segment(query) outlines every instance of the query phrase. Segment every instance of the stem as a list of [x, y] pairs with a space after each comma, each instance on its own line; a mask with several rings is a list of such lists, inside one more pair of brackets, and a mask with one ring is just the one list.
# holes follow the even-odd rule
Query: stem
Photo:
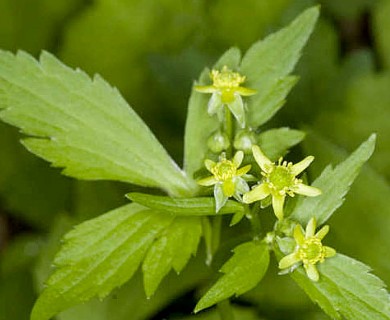
[[223, 301], [217, 304], [217, 307], [220, 317], [221, 320], [235, 320], [235, 315], [234, 317], [233, 309], [228, 299]]
[[255, 207], [257, 206], [255, 206], [251, 209], [253, 210], [249, 210], [248, 219], [250, 222], [253, 235], [255, 239], [260, 239], [262, 231], [260, 218], [258, 212], [256, 212]]
[[228, 137], [230, 143], [229, 147], [226, 151], [227, 155], [228, 160], [229, 159], [232, 157], [233, 147], [233, 122], [232, 115], [229, 109], [225, 106], [225, 131]]

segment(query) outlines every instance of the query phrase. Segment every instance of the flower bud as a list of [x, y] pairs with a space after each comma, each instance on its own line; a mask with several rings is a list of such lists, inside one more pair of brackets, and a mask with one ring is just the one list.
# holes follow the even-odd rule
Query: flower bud
[[213, 152], [216, 153], [220, 153], [225, 150], [229, 149], [230, 144], [228, 136], [224, 133], [220, 131], [217, 131], [211, 135], [207, 141], [208, 148]]
[[234, 147], [235, 149], [244, 151], [244, 153], [251, 153], [251, 151], [252, 145], [256, 144], [256, 138], [253, 132], [248, 130], [240, 130], [236, 135], [234, 141]]

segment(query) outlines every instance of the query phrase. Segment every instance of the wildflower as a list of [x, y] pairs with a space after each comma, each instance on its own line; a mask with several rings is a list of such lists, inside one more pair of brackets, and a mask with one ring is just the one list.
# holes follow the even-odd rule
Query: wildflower
[[213, 69], [210, 74], [213, 84], [206, 86], [195, 86], [196, 91], [204, 93], [213, 93], [208, 104], [208, 112], [211, 116], [216, 113], [222, 118], [223, 110], [222, 106], [226, 105], [232, 113], [243, 129], [245, 126], [245, 114], [243, 101], [241, 96], [250, 96], [255, 94], [256, 90], [251, 89], [239, 86], [245, 81], [245, 77], [231, 70], [226, 66], [224, 66], [221, 71]]
[[253, 146], [252, 151], [255, 159], [262, 171], [263, 179], [262, 183], [254, 188], [243, 196], [243, 202], [250, 203], [264, 199], [270, 195], [272, 196], [272, 205], [276, 216], [279, 220], [283, 220], [283, 208], [286, 195], [293, 197], [295, 193], [308, 196], [317, 196], [321, 194], [321, 191], [317, 188], [303, 184], [301, 179], [296, 178], [296, 176], [306, 169], [314, 159], [314, 156], [309, 156], [298, 163], [293, 165], [291, 162], [284, 161], [281, 157], [277, 163], [274, 163], [266, 157], [258, 146]]
[[300, 262], [302, 262], [307, 275], [312, 281], [319, 281], [319, 274], [316, 265], [318, 262], [322, 263], [327, 258], [334, 256], [337, 252], [332, 248], [322, 245], [321, 241], [329, 231], [329, 226], [327, 225], [323, 227], [315, 234], [316, 224], [315, 218], [311, 218], [307, 225], [305, 234], [301, 225], [297, 225], [294, 229], [294, 237], [296, 244], [294, 252], [282, 258], [279, 263], [279, 268], [284, 269], [288, 268]]
[[241, 201], [241, 194], [249, 191], [249, 187], [246, 181], [241, 177], [251, 169], [251, 165], [247, 165], [239, 169], [243, 159], [244, 155], [242, 151], [238, 151], [234, 156], [232, 160], [227, 160], [224, 152], [220, 157], [219, 162], [215, 163], [214, 161], [207, 159], [205, 161], [205, 165], [208, 171], [209, 171], [214, 175], [200, 180], [199, 179], [198, 184], [204, 186], [209, 186], [214, 185], [214, 195], [216, 202], [216, 212], [218, 212], [225, 204], [228, 198], [233, 196], [235, 198], [239, 201]]

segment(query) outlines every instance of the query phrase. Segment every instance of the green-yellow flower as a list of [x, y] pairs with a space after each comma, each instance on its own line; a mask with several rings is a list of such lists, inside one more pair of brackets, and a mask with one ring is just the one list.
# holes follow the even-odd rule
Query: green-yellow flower
[[296, 244], [294, 252], [282, 258], [279, 263], [279, 268], [284, 269], [289, 268], [294, 265], [301, 262], [302, 263], [309, 278], [314, 281], [319, 281], [319, 274], [316, 265], [318, 262], [322, 263], [327, 258], [334, 256], [337, 252], [332, 248], [322, 245], [321, 241], [329, 231], [329, 226], [327, 225], [323, 227], [315, 234], [316, 224], [315, 218], [311, 218], [306, 228], [305, 234], [301, 225], [296, 225], [294, 232], [294, 237]]
[[221, 71], [217, 70], [212, 70], [210, 74], [213, 84], [206, 86], [195, 86], [195, 90], [199, 92], [212, 94], [208, 104], [208, 113], [211, 115], [218, 113], [220, 117], [223, 112], [223, 106], [226, 105], [232, 113], [243, 129], [245, 126], [245, 117], [244, 104], [241, 96], [249, 96], [253, 95], [258, 91], [251, 89], [239, 86], [245, 81], [245, 77], [231, 70], [226, 66], [224, 66]]
[[253, 188], [250, 192], [243, 195], [243, 202], [250, 203], [264, 199], [270, 195], [272, 196], [272, 205], [276, 216], [279, 220], [283, 220], [283, 208], [286, 195], [292, 196], [293, 197], [295, 193], [308, 196], [317, 196], [321, 194], [321, 191], [317, 188], [303, 184], [301, 179], [295, 177], [305, 170], [310, 164], [314, 160], [314, 156], [309, 156], [296, 164], [288, 163], [280, 158], [278, 162], [274, 163], [266, 157], [259, 147], [255, 145], [251, 148], [255, 159], [262, 171], [263, 179], [262, 183]]
[[205, 160], [205, 165], [208, 171], [210, 171], [213, 175], [209, 177], [198, 180], [198, 184], [204, 186], [210, 186], [214, 185], [214, 195], [216, 202], [216, 212], [218, 212], [225, 204], [229, 197], [233, 197], [240, 201], [241, 201], [241, 195], [250, 190], [247, 182], [241, 177], [251, 169], [251, 165], [247, 165], [239, 169], [243, 159], [244, 155], [242, 151], [238, 151], [234, 156], [232, 160], [227, 160], [224, 153], [220, 156], [219, 163], [208, 159]]

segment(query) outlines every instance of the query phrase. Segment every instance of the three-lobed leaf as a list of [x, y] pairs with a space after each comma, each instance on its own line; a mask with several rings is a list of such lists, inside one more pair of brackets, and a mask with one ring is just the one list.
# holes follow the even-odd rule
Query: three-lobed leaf
[[64, 174], [78, 178], [95, 180], [102, 179], [123, 181], [146, 186], [159, 187], [171, 194], [179, 195], [191, 192], [193, 184], [176, 165], [145, 124], [129, 106], [116, 89], [112, 88], [99, 76], [95, 76], [92, 81], [83, 71], [70, 69], [48, 53], [42, 53], [39, 62], [23, 51], [15, 55], [0, 50], [0, 110], [0, 119], [22, 129], [24, 133], [32, 137], [23, 140], [23, 144], [33, 153], [53, 163], [54, 167], [64, 167]]
[[182, 271], [191, 256], [196, 254], [200, 238], [202, 234], [202, 226], [200, 217], [176, 217], [171, 224], [150, 247], [143, 263], [142, 268], [144, 275], [144, 286], [147, 297], [153, 295], [161, 281], [168, 273], [172, 267], [178, 274]]
[[220, 270], [224, 274], [199, 301], [195, 308], [195, 312], [196, 312], [209, 307], [234, 295], [239, 295], [255, 287], [263, 277], [268, 268], [269, 260], [269, 253], [267, 244], [263, 242], [251, 241], [239, 245], [233, 250], [234, 254], [232, 258], [227, 261]]
[[378, 278], [370, 273], [370, 268], [362, 263], [349, 257], [339, 254], [335, 255], [337, 256], [327, 259], [324, 263], [318, 265], [318, 269], [320, 274], [320, 281], [314, 282], [309, 279], [302, 267], [299, 268], [291, 274], [292, 278], [301, 286], [313, 301], [317, 303], [328, 315], [334, 319], [363, 320], [369, 319], [376, 320], [386, 320], [390, 319], [390, 296], [386, 290], [383, 282]]
[[158, 234], [172, 223], [173, 217], [155, 212], [136, 204], [130, 204], [109, 212], [97, 218], [84, 222], [65, 235], [63, 246], [55, 258], [54, 262], [56, 269], [47, 282], [47, 286], [38, 299], [33, 309], [31, 316], [31, 320], [47, 320], [59, 312], [79, 303], [84, 302], [95, 296], [104, 297], [117, 287], [121, 285], [131, 278]]
[[304, 225], [313, 217], [315, 217], [319, 225], [327, 221], [336, 209], [340, 207], [344, 200], [345, 196], [353, 182], [359, 173], [362, 166], [370, 157], [374, 150], [376, 137], [374, 133], [355, 151], [348, 158], [333, 169], [331, 166], [326, 167], [320, 176], [311, 185], [318, 188], [322, 191], [322, 195], [315, 197], [303, 197], [299, 199], [290, 217]]
[[[179, 216], [193, 216], [216, 215], [215, 210], [215, 202], [214, 198], [208, 197], [180, 198], [175, 198], [164, 196], [159, 196], [140, 193], [129, 193], [125, 196], [133, 201], [146, 207]], [[236, 201], [228, 200], [218, 213], [219, 214], [244, 213], [244, 205]]]

